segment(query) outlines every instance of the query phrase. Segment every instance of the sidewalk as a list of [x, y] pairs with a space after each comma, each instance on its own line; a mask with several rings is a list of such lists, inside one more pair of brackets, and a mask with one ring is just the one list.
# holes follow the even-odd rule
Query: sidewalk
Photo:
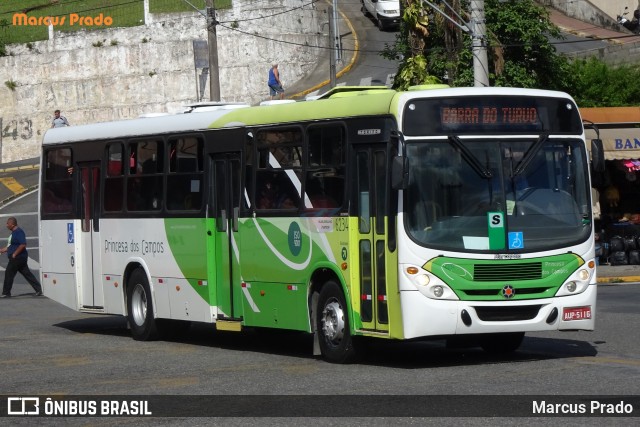
[[600, 264], [597, 268], [598, 284], [627, 283], [640, 283], [640, 265], [621, 265], [613, 266]]

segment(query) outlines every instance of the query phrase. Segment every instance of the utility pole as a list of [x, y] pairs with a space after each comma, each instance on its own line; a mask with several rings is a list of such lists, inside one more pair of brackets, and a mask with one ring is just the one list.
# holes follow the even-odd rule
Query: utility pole
[[220, 101], [220, 94], [219, 71], [217, 45], [217, 35], [216, 28], [217, 22], [215, 12], [214, 0], [206, 0], [206, 9], [207, 25], [208, 43], [210, 82], [210, 101]]
[[335, 6], [329, 6], [329, 27], [330, 47], [329, 51], [330, 59], [330, 88], [334, 88], [336, 85], [336, 53], [334, 52], [335, 46], [335, 42], [337, 31], [336, 32], [335, 11]]
[[[486, 34], [484, 0], [471, 0], [471, 23], [463, 25], [458, 23], [434, 4], [428, 0], [421, 0], [426, 4], [464, 32], [472, 37], [472, 47], [474, 78], [474, 86], [479, 87], [489, 87], [488, 66], [488, 61], [486, 39]], [[452, 12], [461, 20], [463, 19], [454, 11]], [[445, 2], [450, 9], [451, 7]]]
[[471, 0], [472, 53], [473, 55], [474, 82], [474, 86], [479, 87], [489, 87], [487, 47], [486, 42], [485, 10], [484, 7], [484, 0]]

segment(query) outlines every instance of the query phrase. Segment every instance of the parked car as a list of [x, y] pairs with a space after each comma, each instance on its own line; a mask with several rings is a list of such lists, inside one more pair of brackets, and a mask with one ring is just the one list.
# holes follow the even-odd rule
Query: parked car
[[365, 15], [369, 15], [374, 18], [380, 30], [386, 30], [387, 28], [396, 27], [400, 24], [400, 5], [398, 0], [362, 0], [362, 7], [361, 9]]

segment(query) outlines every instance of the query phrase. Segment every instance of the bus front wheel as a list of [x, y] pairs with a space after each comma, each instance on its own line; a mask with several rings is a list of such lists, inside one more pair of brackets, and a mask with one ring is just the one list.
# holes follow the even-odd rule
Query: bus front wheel
[[131, 275], [128, 281], [127, 290], [127, 309], [128, 307], [127, 317], [131, 330], [133, 339], [143, 341], [154, 340], [158, 338], [158, 330], [155, 317], [154, 318], [152, 299], [149, 284], [145, 272], [141, 269], [136, 269]]
[[317, 322], [319, 344], [323, 357], [328, 361], [334, 363], [349, 363], [356, 359], [357, 353], [350, 330], [348, 308], [342, 291], [338, 284], [333, 281], [328, 281], [322, 288], [318, 299]]

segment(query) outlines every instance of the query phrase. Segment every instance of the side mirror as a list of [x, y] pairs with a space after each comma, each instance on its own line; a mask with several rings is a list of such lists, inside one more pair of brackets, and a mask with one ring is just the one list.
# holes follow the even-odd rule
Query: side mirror
[[601, 139], [592, 139], [591, 142], [591, 152], [592, 170], [595, 172], [605, 172], [605, 164], [603, 143]]
[[391, 172], [391, 187], [395, 190], [406, 189], [408, 185], [408, 174], [409, 170], [408, 161], [408, 157], [403, 157], [397, 156], [392, 159]]

